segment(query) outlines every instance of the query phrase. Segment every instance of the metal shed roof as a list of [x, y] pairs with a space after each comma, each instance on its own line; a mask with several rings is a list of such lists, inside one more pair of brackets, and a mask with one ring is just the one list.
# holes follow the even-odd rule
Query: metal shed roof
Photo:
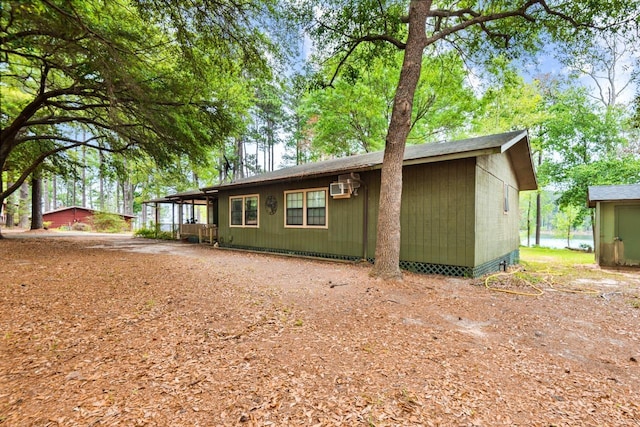
[[[521, 190], [532, 190], [537, 189], [537, 182], [531, 157], [527, 131], [522, 130], [455, 141], [405, 146], [404, 165], [420, 164], [508, 152], [514, 168]], [[319, 177], [347, 172], [355, 172], [367, 170], [380, 169], [383, 161], [383, 151], [369, 153], [294, 166], [214, 186], [202, 188], [205, 193], [217, 189], [234, 188], [281, 181], [289, 181], [315, 177]]]
[[595, 207], [597, 202], [616, 201], [633, 201], [635, 200], [640, 201], [640, 184], [632, 184], [628, 185], [617, 185], [595, 186], [588, 186], [588, 203], [589, 207]]
[[[43, 215], [47, 215], [65, 211], [74, 210], [82, 210], [93, 213], [99, 213], [103, 212], [97, 209], [90, 208], [79, 206], [69, 206], [67, 207], [61, 207], [50, 211], [44, 212], [43, 211]], [[135, 218], [135, 215], [119, 213], [115, 212], [104, 212], [110, 214], [116, 215], [128, 218]]]

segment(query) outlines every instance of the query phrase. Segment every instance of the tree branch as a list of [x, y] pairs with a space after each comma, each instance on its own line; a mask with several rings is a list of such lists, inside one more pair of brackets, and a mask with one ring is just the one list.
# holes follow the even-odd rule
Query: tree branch
[[72, 105], [68, 105], [72, 102], [67, 103], [58, 101], [46, 101], [43, 105], [55, 107], [65, 111], [83, 111], [91, 109], [103, 108], [107, 108], [112, 105], [108, 103], [92, 104]]
[[68, 146], [58, 147], [43, 153], [34, 160], [29, 167], [26, 168], [20, 176], [13, 184], [4, 191], [0, 193], [0, 199], [4, 199], [10, 195], [19, 188], [22, 184], [29, 176], [46, 158], [55, 154], [59, 152], [71, 149], [82, 145], [82, 143], [79, 143]]

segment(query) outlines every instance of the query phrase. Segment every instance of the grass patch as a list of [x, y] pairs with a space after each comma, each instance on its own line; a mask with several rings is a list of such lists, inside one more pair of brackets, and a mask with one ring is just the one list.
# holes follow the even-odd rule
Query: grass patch
[[530, 273], [545, 273], [554, 277], [554, 279], [565, 283], [573, 279], [582, 278], [601, 278], [607, 275], [600, 270], [595, 268], [595, 261], [593, 253], [589, 253], [564, 249], [556, 249], [540, 247], [520, 247], [520, 264], [524, 266], [525, 270]]
[[589, 253], [578, 251], [574, 251], [566, 249], [557, 249], [541, 247], [520, 247], [520, 258], [524, 265], [528, 266], [533, 270], [543, 270], [547, 268], [551, 265], [558, 268], [566, 268], [578, 265], [586, 266], [595, 264], [595, 258], [593, 253]]

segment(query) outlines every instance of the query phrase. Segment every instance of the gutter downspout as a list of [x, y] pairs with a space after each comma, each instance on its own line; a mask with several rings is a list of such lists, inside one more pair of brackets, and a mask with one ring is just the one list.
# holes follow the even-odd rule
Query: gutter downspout
[[353, 172], [350, 175], [352, 180], [359, 183], [364, 189], [364, 193], [363, 210], [363, 260], [368, 262], [368, 187], [365, 182], [355, 176]]

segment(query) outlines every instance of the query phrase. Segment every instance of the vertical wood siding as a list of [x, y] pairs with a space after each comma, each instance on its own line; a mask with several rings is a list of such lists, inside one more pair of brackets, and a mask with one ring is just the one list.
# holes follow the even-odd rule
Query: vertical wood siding
[[[516, 177], [507, 154], [496, 154], [477, 158], [476, 175], [476, 187], [475, 262], [476, 266], [503, 256], [519, 248], [519, 191]], [[509, 211], [504, 213], [504, 194], [505, 182], [508, 186]]]
[[[346, 199], [334, 199], [328, 196], [327, 205], [327, 216], [328, 228], [285, 228], [285, 204], [284, 191], [325, 188], [328, 195], [330, 183], [337, 180], [337, 176], [320, 179], [274, 184], [235, 190], [224, 190], [219, 192], [219, 236], [221, 244], [249, 248], [286, 250], [294, 252], [307, 252], [357, 257], [361, 256], [363, 252], [362, 240], [363, 220], [363, 192], [359, 191], [360, 195]], [[259, 228], [238, 228], [229, 226], [229, 197], [259, 193]], [[265, 204], [268, 196], [273, 196], [277, 201], [277, 211], [272, 216], [268, 213]]]
[[403, 182], [403, 198], [401, 216], [402, 237], [401, 242], [401, 260], [438, 264], [471, 266], [473, 262], [474, 216], [474, 159], [458, 160], [405, 167]]
[[[518, 223], [519, 211], [517, 181], [507, 154], [497, 154], [475, 158], [446, 161], [405, 167], [403, 174], [403, 197], [401, 213], [401, 257], [402, 261], [474, 267], [509, 253], [519, 248]], [[222, 189], [219, 193], [219, 235], [222, 245], [251, 248], [357, 257], [363, 257], [363, 207], [365, 192], [364, 187], [358, 190], [359, 195], [346, 199], [328, 198], [328, 228], [284, 228], [285, 191], [324, 188], [328, 191], [330, 183], [337, 180], [337, 176], [250, 187], [243, 189]], [[259, 193], [259, 228], [230, 228], [229, 223], [229, 197]], [[361, 179], [367, 183], [369, 200], [367, 258], [374, 258], [380, 184], [380, 170], [359, 173]], [[279, 208], [274, 215], [269, 215], [264, 204], [268, 196], [275, 196]], [[508, 183], [509, 199], [509, 212], [504, 212], [504, 183]]]
[[58, 228], [64, 226], [72, 226], [76, 222], [80, 222], [85, 223], [90, 222], [93, 215], [93, 212], [80, 208], [70, 208], [62, 210], [43, 214], [43, 221], [51, 222], [50, 228]]
[[[626, 256], [624, 249], [625, 245], [630, 244], [635, 246], [638, 242], [628, 242], [629, 238], [633, 240], [640, 239], [640, 232], [634, 236], [624, 236], [623, 242], [616, 242], [616, 237], [619, 237], [616, 228], [616, 221], [619, 219], [616, 215], [616, 210], [622, 207], [640, 209], [640, 204], [633, 202], [598, 202], [596, 206], [596, 230], [595, 243], [596, 260], [600, 266], [616, 266], [616, 249], [618, 257], [617, 262], [625, 265]], [[629, 263], [637, 264], [638, 260], [631, 258]]]

